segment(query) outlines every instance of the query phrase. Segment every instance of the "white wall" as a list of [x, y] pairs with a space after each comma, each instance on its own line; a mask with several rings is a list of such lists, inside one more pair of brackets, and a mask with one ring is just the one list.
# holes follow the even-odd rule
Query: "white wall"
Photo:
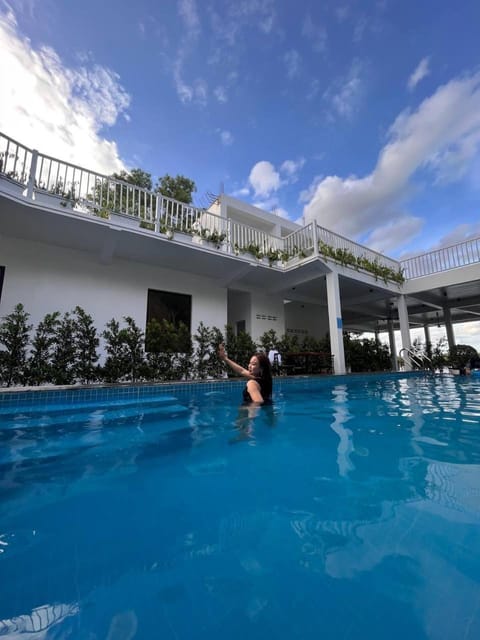
[[236, 324], [240, 321], [245, 321], [245, 331], [251, 335], [251, 298], [250, 293], [237, 291], [228, 291], [228, 322], [236, 332]]
[[285, 320], [286, 332], [297, 335], [301, 344], [304, 337], [308, 335], [317, 339], [322, 339], [329, 332], [328, 309], [326, 306], [305, 303], [291, 302], [285, 305]]
[[280, 337], [284, 334], [285, 330], [284, 307], [283, 298], [277, 296], [275, 297], [256, 294], [252, 294], [251, 299], [251, 336], [256, 343], [262, 334], [272, 329], [276, 332], [277, 336]]
[[0, 304], [0, 317], [10, 313], [19, 301], [31, 315], [30, 322], [36, 326], [46, 313], [71, 311], [78, 305], [93, 317], [98, 333], [102, 332], [106, 323], [114, 317], [118, 320], [129, 314], [143, 330], [146, 322], [147, 292], [149, 288], [192, 295], [192, 333], [195, 333], [200, 321], [209, 326], [216, 326], [222, 330], [227, 321], [227, 290], [219, 287], [211, 280], [138, 263], [115, 260], [109, 265], [103, 265], [89, 254], [48, 245], [9, 238], [0, 237], [0, 264], [6, 266], [2, 298]]

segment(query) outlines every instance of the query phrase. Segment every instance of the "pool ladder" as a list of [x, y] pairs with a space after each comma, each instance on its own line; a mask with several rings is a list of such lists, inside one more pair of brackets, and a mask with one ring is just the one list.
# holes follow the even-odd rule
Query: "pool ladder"
[[427, 372], [434, 372], [434, 368], [432, 360], [429, 356], [422, 351], [417, 349], [402, 348], [399, 353], [399, 356], [405, 360], [409, 361], [411, 365], [415, 368], [420, 369]]

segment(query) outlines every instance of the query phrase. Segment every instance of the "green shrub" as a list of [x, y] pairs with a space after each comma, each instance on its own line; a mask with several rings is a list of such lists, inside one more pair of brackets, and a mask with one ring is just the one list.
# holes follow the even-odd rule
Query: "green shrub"
[[54, 378], [53, 367], [53, 360], [56, 342], [56, 336], [60, 322], [60, 312], [56, 311], [46, 315], [42, 321], [37, 326], [34, 337], [32, 341], [32, 349], [28, 364], [28, 383], [32, 385], [39, 385], [53, 382]]
[[0, 377], [3, 384], [10, 386], [13, 384], [24, 384], [27, 376], [27, 349], [29, 341], [29, 333], [33, 326], [28, 324], [29, 315], [24, 309], [23, 304], [19, 303], [11, 314], [4, 317], [0, 327], [0, 343], [4, 348], [0, 353]]

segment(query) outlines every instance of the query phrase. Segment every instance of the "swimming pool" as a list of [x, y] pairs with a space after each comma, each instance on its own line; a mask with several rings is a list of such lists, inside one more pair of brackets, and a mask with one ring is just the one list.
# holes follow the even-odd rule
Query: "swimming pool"
[[480, 378], [412, 375], [375, 375], [275, 381], [275, 404], [250, 417], [239, 409], [241, 385], [225, 383], [68, 392], [0, 394], [0, 637], [85, 640], [257, 638], [478, 639], [480, 632]]

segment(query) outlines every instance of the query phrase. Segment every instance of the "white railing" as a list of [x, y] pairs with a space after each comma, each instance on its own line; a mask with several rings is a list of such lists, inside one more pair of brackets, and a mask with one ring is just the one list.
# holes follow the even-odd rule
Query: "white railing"
[[232, 249], [236, 251], [243, 251], [248, 252], [257, 249], [261, 254], [266, 255], [270, 249], [281, 251], [283, 250], [283, 242], [281, 238], [267, 233], [250, 226], [235, 222], [230, 220], [230, 230], [229, 239]]
[[317, 237], [318, 241], [336, 250], [345, 250], [351, 253], [355, 258], [359, 259], [364, 258], [369, 261], [389, 268], [396, 272], [400, 269], [401, 264], [397, 261], [387, 257], [360, 244], [354, 242], [340, 235], [334, 233], [324, 228], [317, 225]]
[[155, 232], [161, 232], [170, 229], [207, 238], [213, 235], [221, 238], [231, 252], [251, 248], [266, 256], [270, 250], [281, 252], [283, 258], [296, 256], [303, 258], [316, 254], [322, 245], [351, 253], [356, 258], [361, 258], [396, 271], [402, 267], [406, 280], [480, 262], [480, 238], [398, 262], [359, 244], [312, 223], [282, 238], [249, 226], [228, 220], [205, 210], [166, 197], [116, 178], [97, 173], [37, 152], [0, 133], [0, 172], [9, 190], [21, 193], [24, 197], [39, 201], [47, 197], [57, 204], [72, 210], [109, 219], [112, 214], [118, 214], [147, 223], [147, 228]]
[[103, 175], [51, 157], [38, 154], [36, 158], [34, 185], [35, 194], [47, 194], [55, 196], [73, 208], [85, 210], [101, 217], [108, 217], [110, 213], [126, 215], [153, 222], [155, 215], [157, 195], [148, 190], [110, 176]]
[[314, 231], [314, 226], [312, 222], [306, 226], [293, 232], [284, 238], [284, 249], [289, 255], [294, 256], [306, 257], [312, 254], [315, 248]]
[[31, 150], [5, 135], [0, 133], [0, 173], [10, 180], [19, 184], [28, 186], [27, 196], [35, 200], [40, 200], [45, 195], [51, 196], [64, 206], [83, 211], [88, 211], [100, 217], [108, 217], [112, 213], [122, 214], [153, 222], [155, 215], [157, 195], [145, 189], [128, 183], [39, 153], [35, 150]]
[[32, 155], [32, 151], [14, 140], [0, 133], [0, 173], [10, 180], [23, 185], [27, 185], [31, 171]]
[[406, 279], [411, 279], [470, 265], [475, 264], [480, 262], [480, 238], [476, 238], [431, 252], [416, 256], [401, 262], [401, 266], [403, 270]]
[[198, 227], [198, 222], [204, 211], [196, 208], [192, 206], [167, 197], [159, 196], [159, 208], [157, 213], [159, 217], [160, 225], [160, 230], [166, 229], [172, 229], [186, 233], [193, 233], [194, 229]]

